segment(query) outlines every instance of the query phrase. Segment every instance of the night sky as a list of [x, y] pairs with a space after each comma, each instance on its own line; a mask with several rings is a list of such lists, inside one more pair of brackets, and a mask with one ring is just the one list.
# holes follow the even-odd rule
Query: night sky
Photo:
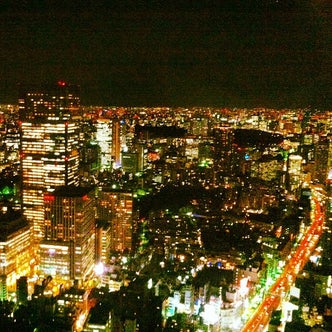
[[0, 5], [0, 103], [17, 103], [18, 83], [43, 83], [64, 80], [81, 86], [81, 104], [90, 105], [141, 106], [184, 106], [249, 107], [307, 107], [331, 109], [332, 63], [332, 0], [228, 0], [128, 1], [96, 0], [92, 1], [38, 0], [1, 0]]

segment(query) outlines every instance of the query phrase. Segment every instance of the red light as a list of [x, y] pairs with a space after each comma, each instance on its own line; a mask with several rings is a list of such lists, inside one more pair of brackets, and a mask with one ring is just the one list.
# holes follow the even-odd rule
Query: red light
[[87, 201], [88, 199], [88, 195], [84, 195], [82, 198], [83, 201]]
[[67, 84], [65, 82], [60, 80], [59, 82], [58, 80], [58, 85], [60, 86], [64, 86]]
[[54, 201], [55, 200], [55, 196], [47, 194], [45, 194], [44, 197], [44, 201], [49, 202]]

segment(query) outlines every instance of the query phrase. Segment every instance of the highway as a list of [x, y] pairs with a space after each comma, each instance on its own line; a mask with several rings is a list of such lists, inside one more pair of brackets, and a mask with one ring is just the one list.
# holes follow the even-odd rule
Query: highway
[[306, 232], [303, 236], [296, 250], [290, 258], [281, 274], [271, 287], [254, 313], [246, 323], [240, 332], [258, 332], [265, 331], [269, 323], [273, 311], [277, 310], [286, 295], [289, 291], [296, 278], [297, 274], [301, 271], [308, 260], [313, 251], [316, 247], [321, 235], [323, 231], [323, 226], [325, 218], [322, 206], [317, 198], [313, 198], [314, 206], [312, 221]]

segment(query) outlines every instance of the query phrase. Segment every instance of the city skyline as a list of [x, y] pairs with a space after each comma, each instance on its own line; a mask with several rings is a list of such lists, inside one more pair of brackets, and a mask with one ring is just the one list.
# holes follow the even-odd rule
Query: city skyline
[[225, 332], [265, 331], [267, 326], [286, 331], [308, 331], [313, 326], [331, 330], [332, 293], [331, 288], [331, 111], [311, 112], [306, 109], [234, 109], [203, 107], [182, 108], [152, 107], [88, 107], [79, 115], [80, 98], [76, 87], [60, 81], [52, 88], [23, 91], [17, 107], [3, 105], [1, 117], [1, 171], [0, 202], [1, 246], [0, 311], [9, 313], [0, 320], [0, 329], [5, 331], [66, 330], [85, 331], [121, 331], [160, 332], [185, 330]]
[[331, 106], [331, 45], [329, 38], [331, 9], [326, 1], [231, 1], [203, 1], [198, 4], [180, 0], [171, 6], [155, 1], [151, 3], [125, 0], [120, 2], [93, 1], [78, 4], [73, 1], [28, 1], [5, 1], [0, 12], [1, 51], [0, 82], [0, 103], [12, 103], [18, 100], [18, 83], [56, 82], [61, 79], [81, 86], [82, 104], [129, 106], [193, 106], [256, 107], [315, 107], [325, 109]]

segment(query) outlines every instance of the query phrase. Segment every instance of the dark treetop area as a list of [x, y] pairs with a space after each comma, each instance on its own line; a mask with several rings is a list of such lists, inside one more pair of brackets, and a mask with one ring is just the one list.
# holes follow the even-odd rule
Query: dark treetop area
[[81, 85], [82, 104], [133, 106], [225, 106], [248, 107], [254, 106], [277, 107], [308, 107], [328, 108], [331, 104], [331, 12], [331, 2], [327, 0], [288, 0], [162, 1], [105, 1], [3, 0], [0, 7], [0, 103], [17, 102], [17, 83], [55, 82], [61, 79]]

